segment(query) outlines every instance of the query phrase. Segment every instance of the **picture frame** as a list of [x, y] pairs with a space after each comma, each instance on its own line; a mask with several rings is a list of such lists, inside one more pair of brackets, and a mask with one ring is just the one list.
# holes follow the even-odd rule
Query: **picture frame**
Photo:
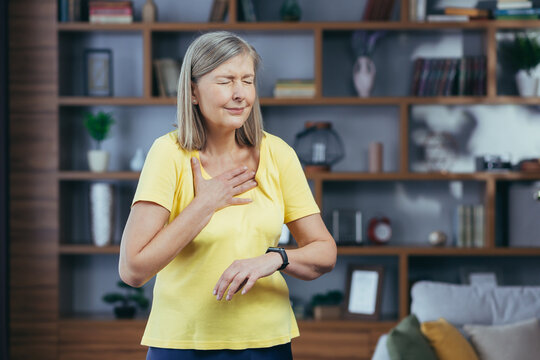
[[348, 269], [344, 315], [345, 318], [367, 320], [379, 320], [380, 316], [381, 299], [384, 271], [383, 266], [375, 265], [366, 266], [364, 265], [351, 265]]
[[113, 96], [113, 55], [111, 49], [106, 49], [88, 48], [84, 50], [84, 96], [98, 96], [109, 97]]
[[502, 271], [497, 268], [489, 266], [462, 266], [459, 268], [460, 282], [464, 284], [476, 286], [481, 286], [496, 287], [501, 283], [502, 279]]
[[161, 59], [156, 59], [153, 61], [156, 77], [158, 88], [159, 96], [164, 97], [176, 97], [178, 90], [178, 81], [180, 73], [181, 67], [180, 62], [174, 59], [170, 58], [163, 58]]

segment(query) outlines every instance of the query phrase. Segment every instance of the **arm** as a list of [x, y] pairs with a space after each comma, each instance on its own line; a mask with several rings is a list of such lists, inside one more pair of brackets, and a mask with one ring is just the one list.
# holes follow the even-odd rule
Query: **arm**
[[[289, 265], [282, 271], [287, 274], [303, 280], [313, 280], [330, 271], [334, 268], [337, 256], [337, 248], [334, 240], [328, 231], [320, 215], [321, 214], [313, 214], [291, 222], [287, 224], [291, 233], [298, 244], [298, 249], [286, 250], [289, 261]], [[281, 258], [279, 254], [274, 254]]]
[[214, 212], [226, 206], [246, 204], [252, 200], [234, 197], [256, 186], [253, 176], [253, 172], [247, 171], [246, 167], [231, 170], [209, 180], [203, 180], [199, 163], [195, 159], [192, 164], [195, 188], [195, 196], [192, 202], [169, 224], [165, 226], [170, 215], [169, 211], [160, 205], [146, 201], [139, 201], [133, 205], [122, 237], [119, 264], [119, 273], [122, 280], [131, 286], [138, 287], [142, 286], [158, 272], [172, 261], [181, 251], [187, 245], [197, 236], [210, 220]]
[[[337, 250], [335, 242], [323, 222], [319, 213], [298, 219], [287, 224], [300, 248], [286, 251], [290, 264], [282, 271], [287, 274], [305, 280], [313, 280], [334, 268], [336, 262]], [[242, 294], [248, 292], [254, 285], [258, 279], [271, 275], [282, 265], [282, 259], [279, 254], [272, 252], [253, 258], [236, 260], [224, 272], [216, 284], [214, 290], [217, 300], [222, 300], [228, 287], [226, 300], [230, 300], [242, 287]]]

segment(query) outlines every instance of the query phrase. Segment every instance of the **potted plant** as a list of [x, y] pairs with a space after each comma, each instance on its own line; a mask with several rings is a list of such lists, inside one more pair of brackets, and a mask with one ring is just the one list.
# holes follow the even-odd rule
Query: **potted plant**
[[341, 318], [341, 305], [343, 298], [343, 293], [337, 290], [333, 290], [323, 294], [319, 293], [314, 295], [311, 300], [311, 308], [312, 308], [315, 320], [333, 320]]
[[107, 171], [109, 159], [109, 153], [106, 151], [101, 149], [101, 143], [107, 136], [111, 127], [115, 122], [111, 113], [107, 113], [100, 111], [96, 115], [88, 112], [85, 115], [84, 124], [90, 135], [97, 143], [97, 149], [91, 150], [88, 151], [88, 161], [90, 170], [94, 172], [102, 172]]
[[513, 39], [501, 41], [499, 45], [500, 50], [504, 59], [516, 74], [515, 78], [518, 91], [521, 96], [538, 96], [540, 93], [540, 45], [536, 37], [538, 36], [525, 32], [516, 33]]
[[138, 306], [142, 310], [146, 310], [149, 305], [149, 300], [144, 295], [144, 288], [134, 288], [120, 280], [116, 283], [119, 288], [123, 289], [123, 293], [109, 293], [104, 295], [102, 299], [107, 303], [113, 304], [120, 303], [120, 305], [115, 307], [114, 312], [117, 319], [132, 319], [135, 315]]
[[372, 31], [358, 30], [353, 33], [351, 43], [355, 60], [353, 68], [353, 80], [355, 88], [359, 96], [365, 98], [370, 96], [374, 84], [376, 72], [376, 68], [372, 58], [373, 53], [378, 40], [385, 35], [386, 31]]

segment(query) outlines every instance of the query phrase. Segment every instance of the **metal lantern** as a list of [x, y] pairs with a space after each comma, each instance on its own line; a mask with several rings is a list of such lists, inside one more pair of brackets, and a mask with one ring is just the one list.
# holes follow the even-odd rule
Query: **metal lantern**
[[343, 158], [344, 154], [343, 144], [338, 134], [333, 130], [331, 122], [306, 122], [304, 130], [296, 135], [295, 143], [294, 147], [301, 161], [305, 166], [306, 172], [321, 171], [329, 171], [331, 166]]

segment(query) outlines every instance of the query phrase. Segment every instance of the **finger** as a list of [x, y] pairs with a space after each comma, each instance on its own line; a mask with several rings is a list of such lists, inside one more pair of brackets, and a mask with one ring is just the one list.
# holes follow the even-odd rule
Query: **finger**
[[257, 186], [257, 182], [254, 180], [250, 180], [234, 188], [234, 195], [238, 195], [246, 192], [256, 187]]
[[196, 157], [192, 157], [191, 160], [192, 172], [195, 179], [195, 182], [199, 182], [199, 181], [203, 180], [199, 162], [197, 158]]
[[250, 180], [250, 179], [254, 179], [255, 173], [255, 172], [250, 170], [236, 176], [229, 180], [229, 183], [234, 187], [235, 187], [244, 183]]
[[236, 274], [237, 273], [232, 271], [231, 267], [229, 267], [223, 274], [220, 280], [219, 282], [218, 280], [217, 292], [216, 296], [217, 300], [221, 300], [222, 299], [225, 292], [236, 275]]
[[233, 280], [230, 285], [227, 292], [226, 300], [229, 301], [231, 300], [233, 296], [241, 287], [245, 282], [246, 280], [247, 274], [239, 273], [238, 273]]
[[252, 202], [252, 199], [246, 198], [232, 198], [230, 205], [241, 205], [248, 204]]
[[227, 171], [223, 173], [219, 176], [217, 177], [223, 177], [227, 180], [229, 180], [247, 171], [248, 169], [248, 167], [247, 166], [243, 166], [232, 170]]
[[254, 285], [258, 279], [257, 277], [252, 275], [252, 276], [248, 278], [248, 280], [244, 286], [241, 293], [242, 295], [246, 293], [251, 290], [251, 289]]

